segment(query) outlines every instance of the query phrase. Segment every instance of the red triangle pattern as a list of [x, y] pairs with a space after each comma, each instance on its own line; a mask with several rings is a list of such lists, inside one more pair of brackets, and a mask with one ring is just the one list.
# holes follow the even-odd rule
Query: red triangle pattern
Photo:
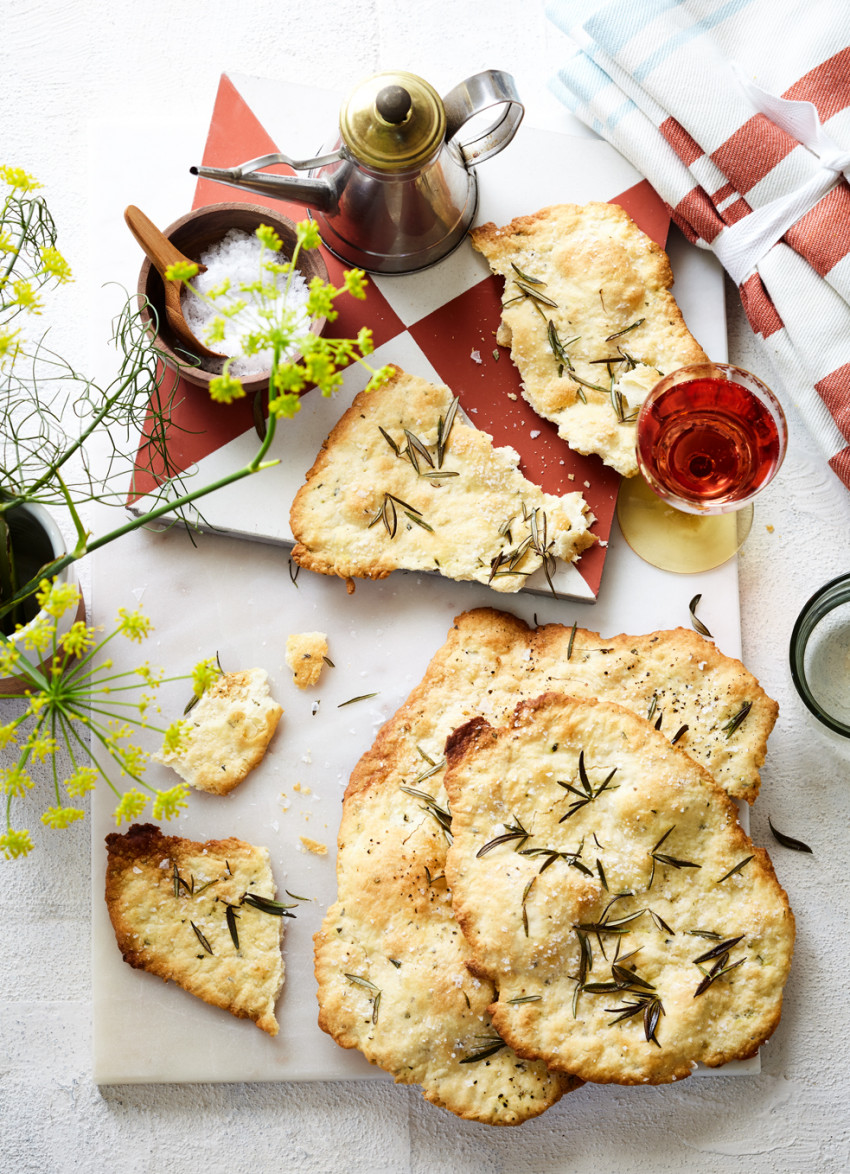
[[[495, 345], [495, 334], [500, 318], [501, 283], [491, 276], [407, 328], [441, 378], [460, 397], [462, 405], [476, 425], [492, 435], [497, 446], [509, 445], [519, 451], [524, 474], [551, 494], [582, 491], [597, 520], [594, 530], [602, 541], [583, 555], [577, 567], [595, 595], [598, 591], [616, 504], [620, 477], [596, 458], [575, 454], [558, 436], [554, 425], [535, 414], [521, 395], [520, 377], [506, 350]], [[162, 393], [175, 396], [168, 453], [174, 469], [183, 470], [255, 426], [250, 399], [223, 406], [210, 401], [208, 392], [167, 372]], [[205, 165], [222, 167], [279, 150], [228, 77], [221, 76], [203, 159]], [[340, 313], [333, 330], [343, 336], [354, 336], [364, 323], [372, 329], [378, 347], [406, 329], [378, 288], [372, 284], [365, 303], [343, 298], [338, 302]], [[645, 180], [610, 200], [623, 207], [651, 238], [664, 247], [670, 223], [669, 209]], [[305, 217], [305, 208], [199, 178], [193, 208], [224, 202], [260, 203], [296, 220]], [[154, 466], [152, 475], [138, 470], [129, 501], [152, 491], [168, 474]], [[331, 282], [341, 284], [344, 264], [323, 248]], [[139, 449], [139, 465], [150, 466], [147, 441]], [[291, 168], [281, 167], [264, 169], [292, 174]]]

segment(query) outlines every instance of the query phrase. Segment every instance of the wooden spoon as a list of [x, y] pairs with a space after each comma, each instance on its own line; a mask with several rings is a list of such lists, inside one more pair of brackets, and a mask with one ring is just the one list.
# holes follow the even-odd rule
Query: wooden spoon
[[[130, 205], [125, 209], [124, 218], [133, 235], [161, 277], [164, 285], [166, 318], [175, 335], [191, 350], [202, 357], [219, 360], [226, 357], [207, 348], [190, 329], [184, 317], [181, 304], [181, 295], [184, 287], [182, 281], [166, 279], [165, 273], [170, 264], [189, 261], [137, 206]], [[199, 272], [205, 271], [205, 266], [199, 265]]]

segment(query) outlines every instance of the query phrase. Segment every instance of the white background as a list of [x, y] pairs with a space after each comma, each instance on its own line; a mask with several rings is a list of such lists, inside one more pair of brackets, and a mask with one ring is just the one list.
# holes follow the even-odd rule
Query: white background
[[[366, 1174], [513, 1172], [797, 1171], [838, 1172], [850, 1168], [847, 987], [848, 763], [807, 721], [790, 683], [786, 650], [794, 618], [807, 597], [824, 581], [850, 568], [849, 500], [787, 407], [792, 428], [789, 454], [780, 475], [758, 503], [755, 526], [739, 562], [744, 660], [782, 707], [752, 821], [754, 839], [771, 847], [767, 820], [814, 845], [814, 857], [776, 849], [771, 853], [798, 919], [798, 945], [781, 1025], [762, 1053], [762, 1074], [746, 1079], [711, 1077], [662, 1088], [582, 1090], [518, 1130], [463, 1123], [425, 1103], [419, 1092], [381, 1082], [96, 1088], [92, 1080], [89, 831], [81, 823], [62, 833], [37, 835], [37, 814], [28, 821], [39, 849], [26, 861], [0, 865], [0, 1171], [161, 1172], [354, 1171]], [[101, 118], [159, 121], [174, 117], [202, 125], [207, 122], [221, 71], [250, 73], [343, 90], [378, 69], [409, 68], [443, 90], [484, 67], [509, 69], [527, 101], [546, 107], [544, 85], [563, 52], [563, 40], [532, 0], [436, 0], [207, 3], [45, 0], [40, 4], [5, 1], [0, 22], [0, 160], [34, 172], [44, 184], [79, 286], [63, 299], [50, 341], [85, 367], [88, 341], [87, 292], [113, 274], [90, 272], [87, 205], [94, 177], [88, 167], [90, 123]], [[762, 371], [734, 292], [728, 288], [730, 360]]]

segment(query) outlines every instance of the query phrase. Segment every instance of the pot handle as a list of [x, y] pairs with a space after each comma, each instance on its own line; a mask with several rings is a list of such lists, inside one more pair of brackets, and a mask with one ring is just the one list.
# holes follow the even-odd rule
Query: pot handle
[[509, 74], [498, 70], [488, 70], [472, 76], [454, 87], [443, 99], [447, 120], [446, 140], [453, 141], [469, 120], [488, 109], [497, 108], [497, 118], [483, 130], [474, 126], [472, 137], [457, 144], [467, 166], [475, 166], [503, 149], [511, 141], [524, 115], [524, 107], [519, 98], [513, 77]]

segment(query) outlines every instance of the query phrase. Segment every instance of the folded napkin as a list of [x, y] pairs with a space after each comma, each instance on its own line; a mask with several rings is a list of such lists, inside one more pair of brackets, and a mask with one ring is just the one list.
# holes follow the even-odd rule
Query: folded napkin
[[553, 82], [555, 92], [575, 114], [616, 147], [649, 180], [670, 207], [673, 218], [691, 242], [714, 251], [738, 287], [746, 314], [770, 361], [771, 381], [781, 400], [792, 400], [841, 480], [850, 488], [850, 185], [850, 5], [831, 0], [657, 0], [549, 0], [548, 15], [570, 38], [573, 50]]

